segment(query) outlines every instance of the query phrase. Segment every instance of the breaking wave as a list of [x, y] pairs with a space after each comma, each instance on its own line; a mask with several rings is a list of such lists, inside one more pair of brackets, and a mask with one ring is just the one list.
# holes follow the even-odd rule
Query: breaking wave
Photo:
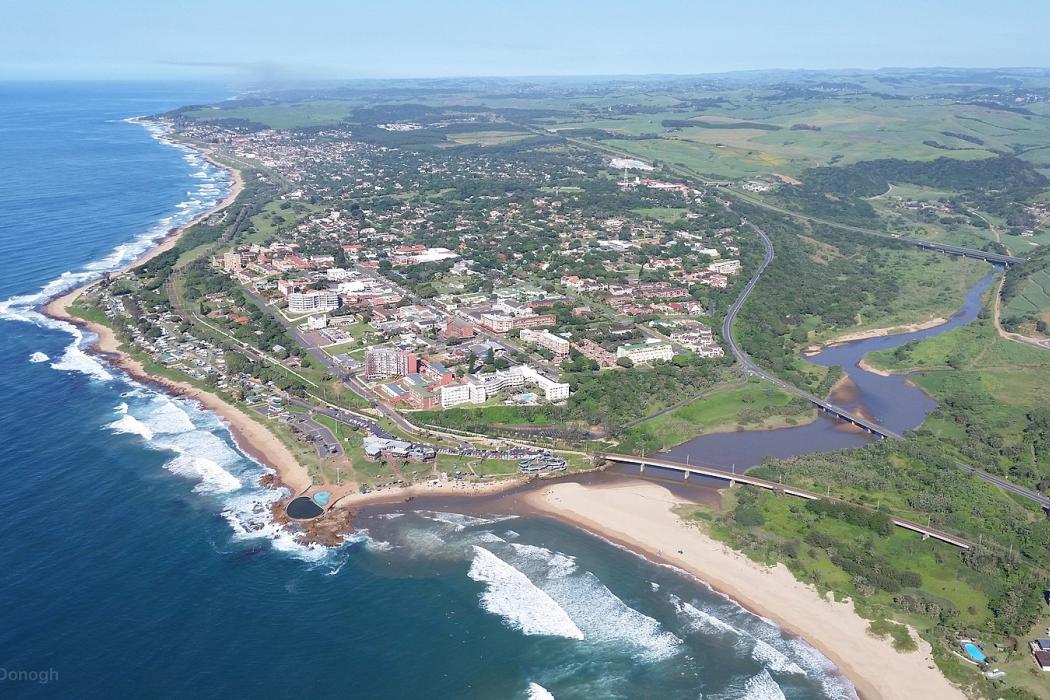
[[40, 352], [35, 352], [30, 355], [29, 362], [32, 363], [40, 363], [47, 362], [50, 360], [49, 356], [44, 353]]
[[772, 678], [767, 670], [763, 670], [758, 674], [748, 679], [744, 685], [744, 700], [786, 700], [783, 691], [773, 678]]
[[559, 604], [549, 595], [531, 582], [527, 576], [483, 547], [473, 545], [474, 557], [468, 572], [470, 578], [485, 584], [486, 589], [480, 596], [482, 607], [487, 611], [503, 618], [506, 623], [527, 635], [547, 635], [579, 640], [584, 639], [584, 634]]
[[555, 700], [555, 699], [552, 693], [542, 686], [534, 682], [530, 682], [527, 691], [527, 696], [528, 700]]

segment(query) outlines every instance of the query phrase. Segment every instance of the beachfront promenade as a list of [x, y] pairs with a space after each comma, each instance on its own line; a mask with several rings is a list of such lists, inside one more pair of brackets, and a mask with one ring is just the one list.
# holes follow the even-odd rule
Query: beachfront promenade
[[[618, 454], [607, 454], [606, 459], [614, 462], [637, 465], [642, 474], [647, 466], [676, 471], [682, 473], [684, 479], [689, 479], [691, 475], [720, 479], [728, 482], [731, 487], [738, 483], [745, 484], [809, 500], [826, 500], [838, 503], [848, 503], [838, 499], [803, 489], [764, 479], [718, 468], [683, 463], [657, 458]], [[919, 533], [925, 538], [933, 538], [963, 549], [969, 549], [974, 545], [970, 541], [935, 528], [899, 518], [890, 517], [894, 525]], [[854, 504], [847, 504], [856, 507], [861, 507]]]

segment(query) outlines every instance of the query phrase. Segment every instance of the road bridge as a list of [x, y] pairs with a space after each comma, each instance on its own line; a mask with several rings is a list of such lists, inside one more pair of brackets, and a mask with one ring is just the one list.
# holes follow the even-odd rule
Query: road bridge
[[1022, 263], [1025, 259], [1009, 255], [990, 252], [972, 248], [916, 239], [906, 239], [902, 238], [901, 241], [922, 249], [978, 259], [992, 263], [1005, 265]]
[[[824, 500], [839, 503], [846, 502], [803, 489], [723, 469], [688, 464], [650, 457], [616, 454], [607, 454], [606, 459], [614, 462], [637, 465], [642, 473], [649, 466], [681, 472], [686, 480], [692, 475], [714, 478], [728, 481], [730, 486], [741, 483], [809, 500]], [[974, 545], [970, 541], [932, 527], [904, 519], [891, 517], [893, 525], [922, 534], [924, 539], [932, 538], [963, 549], [969, 549]]]

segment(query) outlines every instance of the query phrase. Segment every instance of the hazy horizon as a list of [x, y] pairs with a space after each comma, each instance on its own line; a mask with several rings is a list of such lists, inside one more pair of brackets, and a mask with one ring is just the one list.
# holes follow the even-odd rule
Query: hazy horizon
[[521, 5], [464, 1], [441, 6], [416, 0], [398, 0], [378, 6], [347, 7], [333, 0], [309, 0], [294, 7], [271, 0], [249, 3], [240, 0], [220, 5], [191, 0], [172, 7], [113, 0], [82, 7], [42, 3], [9, 7], [7, 21], [0, 30], [0, 79], [207, 79], [260, 81], [501, 77], [596, 77], [687, 76], [758, 70], [875, 70], [882, 68], [1050, 66], [1050, 50], [1042, 39], [1042, 28], [1050, 24], [1050, 8], [1012, 0], [986, 6], [959, 8], [956, 3], [939, 0], [921, 3], [893, 1], [876, 6], [852, 7], [821, 0], [803, 8], [762, 0], [727, 5], [670, 0], [618, 7], [589, 0], [566, 6], [547, 0]]

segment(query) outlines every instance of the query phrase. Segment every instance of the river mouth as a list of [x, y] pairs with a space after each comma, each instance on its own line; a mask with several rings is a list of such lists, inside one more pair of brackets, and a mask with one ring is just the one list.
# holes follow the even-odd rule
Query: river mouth
[[[937, 408], [937, 402], [903, 375], [886, 375], [862, 368], [863, 357], [870, 352], [895, 348], [913, 342], [938, 335], [973, 321], [980, 312], [983, 296], [998, 276], [1000, 268], [995, 268], [970, 288], [963, 304], [944, 324], [926, 329], [853, 341], [830, 346], [815, 354], [800, 355], [805, 361], [828, 367], [840, 366], [846, 374], [833, 389], [829, 400], [845, 410], [882, 425], [896, 433], [903, 434], [920, 426], [928, 415]], [[760, 464], [768, 457], [784, 459], [804, 454], [864, 446], [877, 439], [859, 428], [820, 413], [816, 420], [806, 425], [786, 428], [702, 435], [661, 453], [667, 459], [741, 471]]]

